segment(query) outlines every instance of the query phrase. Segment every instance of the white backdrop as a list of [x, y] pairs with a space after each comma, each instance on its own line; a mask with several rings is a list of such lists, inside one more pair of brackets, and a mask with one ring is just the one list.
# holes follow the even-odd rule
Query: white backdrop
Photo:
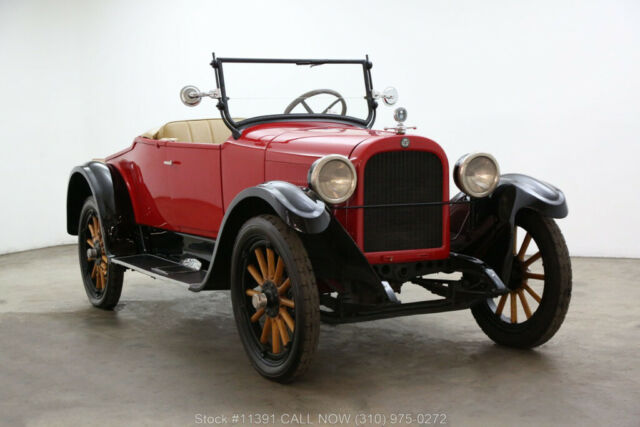
[[[640, 131], [640, 2], [607, 0], [595, 2], [553, 1], [319, 1], [315, 2], [171, 1], [0, 1], [0, 253], [75, 241], [65, 232], [65, 202], [68, 173], [73, 166], [127, 147], [135, 135], [171, 119], [218, 116], [213, 103], [205, 101], [195, 109], [187, 109], [178, 102], [178, 89], [189, 82], [207, 90], [213, 86], [213, 73], [208, 64], [212, 50], [221, 56], [296, 57], [363, 57], [367, 52], [374, 62], [373, 79], [378, 90], [393, 84], [400, 91], [400, 104], [409, 110], [409, 125], [418, 125], [418, 132], [441, 143], [453, 163], [464, 152], [480, 150], [494, 153], [504, 172], [523, 172], [562, 187], [568, 198], [571, 216], [560, 221], [572, 255], [640, 257], [640, 243], [636, 217], [640, 209], [638, 164]], [[377, 127], [392, 125], [391, 110], [381, 106]]]

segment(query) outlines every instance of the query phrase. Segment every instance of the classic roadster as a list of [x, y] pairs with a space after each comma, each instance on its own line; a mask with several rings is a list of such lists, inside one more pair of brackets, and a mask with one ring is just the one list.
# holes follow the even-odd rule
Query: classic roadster
[[[212, 55], [217, 89], [203, 93], [193, 86], [184, 87], [180, 95], [184, 104], [195, 107], [205, 96], [215, 99], [222, 118], [174, 121], [136, 137], [131, 146], [104, 159], [91, 161], [71, 171], [67, 200], [67, 231], [78, 236], [79, 260], [84, 288], [92, 305], [109, 310], [119, 302], [125, 269], [187, 285], [190, 291], [230, 290], [235, 320], [242, 343], [254, 368], [264, 376], [284, 383], [306, 372], [318, 344], [320, 321], [336, 324], [455, 310], [470, 309], [479, 326], [497, 344], [528, 349], [548, 341], [560, 327], [567, 311], [571, 293], [571, 265], [565, 241], [554, 220], [569, 214], [563, 193], [554, 186], [521, 174], [500, 174], [497, 161], [487, 153], [466, 154], [453, 166], [453, 178], [461, 193], [449, 198], [449, 161], [438, 143], [421, 136], [407, 134], [406, 109], [395, 109], [396, 127], [372, 131], [379, 103], [395, 105], [399, 94], [392, 88], [377, 92], [372, 86], [370, 60], [220, 58]], [[402, 287], [413, 284], [425, 289], [425, 300], [402, 303], [400, 299]]]

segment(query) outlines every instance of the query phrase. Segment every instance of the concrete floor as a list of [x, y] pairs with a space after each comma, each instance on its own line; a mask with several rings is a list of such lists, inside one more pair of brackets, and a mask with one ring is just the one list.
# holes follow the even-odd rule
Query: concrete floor
[[248, 414], [274, 413], [276, 422], [288, 422], [294, 415], [318, 425], [318, 414], [338, 414], [446, 413], [448, 425], [640, 425], [640, 307], [640, 260], [574, 259], [574, 292], [568, 316], [558, 334], [550, 342], [535, 351], [519, 351], [495, 346], [477, 327], [469, 311], [418, 316], [334, 327], [323, 324], [319, 348], [314, 364], [304, 379], [286, 387], [262, 379], [250, 366], [237, 335], [227, 292], [191, 293], [181, 286], [154, 280], [137, 273], [126, 273], [122, 301], [115, 311], [107, 312], [92, 308], [86, 300], [77, 265], [75, 246], [64, 246], [0, 256], [0, 423], [8, 425], [140, 425], [188, 425], [207, 417], [245, 414], [245, 424], [249, 424]]

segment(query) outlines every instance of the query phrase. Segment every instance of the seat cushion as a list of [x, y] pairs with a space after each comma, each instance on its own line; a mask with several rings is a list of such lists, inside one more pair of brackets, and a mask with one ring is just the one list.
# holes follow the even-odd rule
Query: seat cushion
[[231, 131], [227, 128], [222, 119], [201, 119], [197, 120], [193, 120], [175, 121], [167, 123], [156, 130], [151, 131], [141, 135], [151, 139], [164, 139], [175, 140], [181, 142], [186, 142], [205, 143], [220, 144], [226, 141], [231, 135]]

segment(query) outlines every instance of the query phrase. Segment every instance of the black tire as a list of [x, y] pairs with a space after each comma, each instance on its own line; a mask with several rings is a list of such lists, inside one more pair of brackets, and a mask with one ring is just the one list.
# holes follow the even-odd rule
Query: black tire
[[[93, 197], [88, 197], [85, 202], [81, 211], [78, 230], [78, 251], [81, 273], [85, 290], [89, 300], [94, 307], [109, 310], [116, 306], [120, 298], [122, 289], [124, 270], [121, 266], [113, 264], [106, 255], [104, 237], [104, 229], [99, 218], [97, 205]], [[88, 250], [96, 250], [94, 256], [89, 256]]]
[[[277, 217], [270, 215], [261, 215], [248, 220], [239, 231], [234, 245], [232, 262], [231, 293], [234, 315], [238, 331], [245, 350], [254, 368], [266, 378], [284, 383], [289, 382], [302, 375], [309, 367], [318, 344], [320, 319], [318, 291], [314, 274], [306, 249], [296, 232], [288, 227]], [[262, 294], [266, 306], [259, 310], [251, 303], [254, 294]], [[285, 263], [283, 267], [275, 266], [276, 261]], [[251, 321], [252, 316], [259, 316], [257, 320]], [[285, 302], [294, 306], [284, 306]], [[256, 313], [262, 309], [264, 314]], [[293, 328], [287, 326], [293, 322]], [[261, 286], [257, 280], [262, 280]], [[262, 262], [258, 257], [259, 251]]]
[[[507, 285], [512, 291], [502, 303], [489, 299], [473, 307], [471, 311], [478, 324], [488, 337], [498, 344], [518, 348], [530, 348], [538, 346], [549, 340], [557, 331], [563, 322], [569, 306], [572, 284], [572, 273], [569, 252], [561, 232], [554, 220], [543, 216], [533, 211], [521, 211], [516, 218], [516, 226], [525, 230], [533, 238], [529, 241], [537, 245], [540, 256], [534, 262], [542, 264], [543, 270], [542, 278], [534, 278], [537, 274], [529, 272], [527, 262], [536, 256], [531, 256], [528, 260], [524, 260], [524, 250], [520, 257], [514, 254], [514, 269], [511, 282]], [[522, 304], [521, 309], [527, 304], [526, 320], [518, 323], [518, 301]], [[526, 283], [532, 279], [538, 280], [542, 290], [542, 297]], [[508, 301], [511, 307], [515, 304], [516, 312], [507, 317], [501, 314]], [[522, 298], [539, 304], [533, 313], [531, 307]]]

